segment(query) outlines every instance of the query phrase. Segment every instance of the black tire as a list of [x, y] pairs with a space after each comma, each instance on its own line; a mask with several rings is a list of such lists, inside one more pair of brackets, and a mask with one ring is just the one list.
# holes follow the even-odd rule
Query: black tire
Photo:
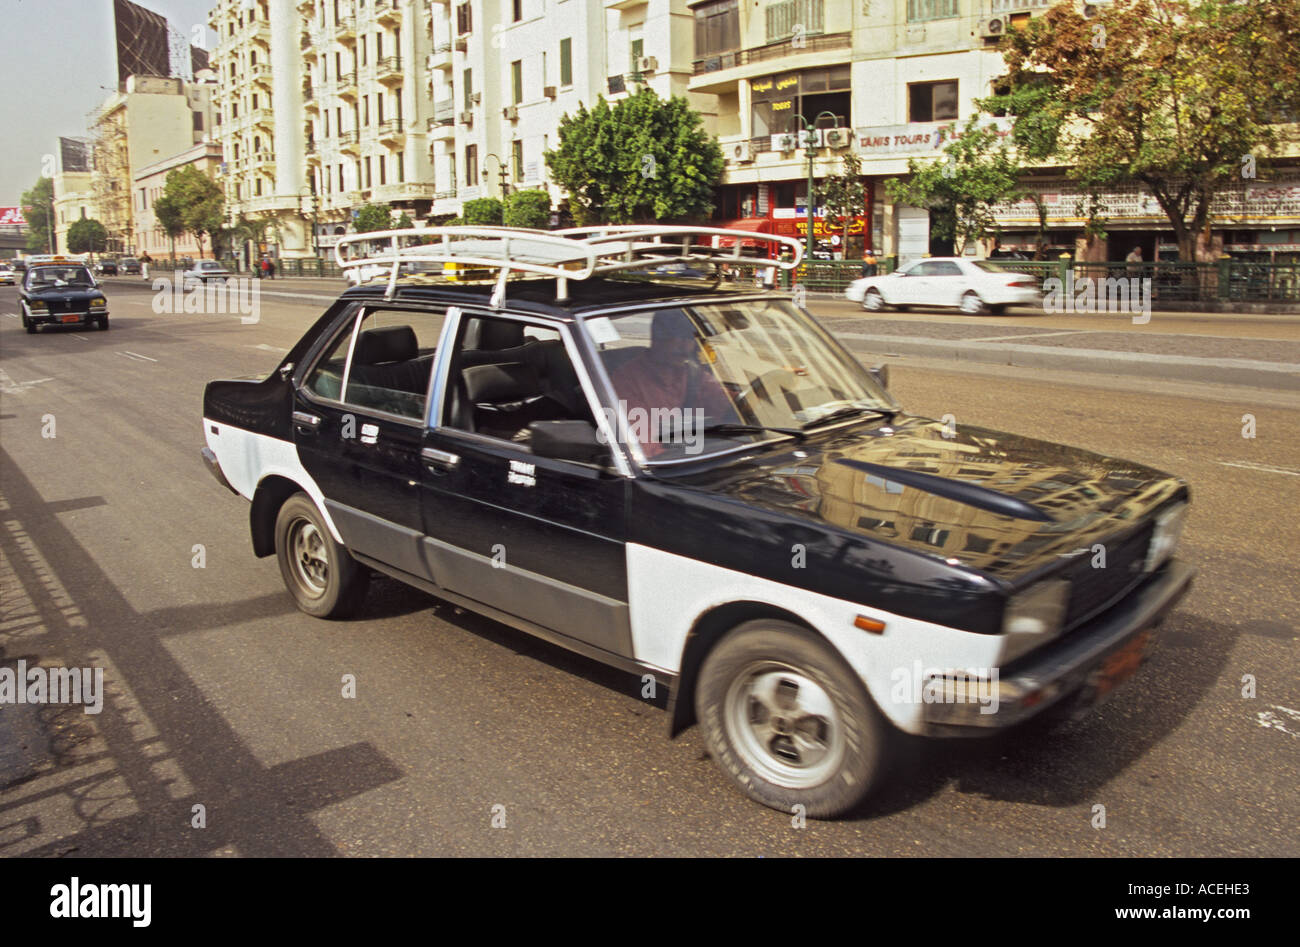
[[873, 288], [867, 291], [864, 295], [862, 306], [865, 311], [877, 313], [885, 311], [888, 308], [881, 293], [877, 289]]
[[106, 315], [98, 318], [97, 323], [97, 328], [101, 331], [107, 331], [109, 328], [109, 319]]
[[[822, 639], [805, 628], [782, 621], [762, 619], [741, 624], [722, 639], [705, 658], [696, 687], [696, 712], [709, 752], [741, 791], [756, 802], [789, 814], [800, 804], [808, 817], [831, 818], [851, 811], [873, 791], [888, 768], [892, 745], [888, 724], [876, 709], [859, 678]], [[804, 712], [811, 706], [825, 706], [831, 716]], [[774, 704], [761, 699], [766, 684]]]
[[37, 331], [37, 326], [24, 316], [22, 319], [23, 326], [28, 334], [35, 334]]
[[960, 306], [960, 310], [963, 314], [970, 315], [984, 315], [989, 312], [989, 308], [978, 294], [973, 290], [968, 290], [962, 297]]
[[305, 493], [299, 492], [288, 498], [280, 508], [275, 525], [275, 548], [283, 580], [297, 607], [309, 615], [322, 618], [344, 618], [354, 614], [364, 600], [368, 585], [369, 572], [354, 560], [343, 546], [334, 540], [316, 506]]
[[998, 316], [1004, 315], [1008, 307], [1005, 305], [989, 305], [988, 310], [991, 315]]

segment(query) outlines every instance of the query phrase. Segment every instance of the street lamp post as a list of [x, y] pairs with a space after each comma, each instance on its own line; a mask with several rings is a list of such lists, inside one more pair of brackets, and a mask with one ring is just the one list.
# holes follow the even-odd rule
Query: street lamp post
[[318, 209], [319, 202], [314, 183], [301, 187], [298, 193], [300, 198], [309, 197], [311, 201], [312, 231], [312, 246], [314, 255], [319, 263], [320, 255], [319, 244]]
[[806, 203], [807, 209], [806, 251], [805, 258], [811, 262], [814, 245], [814, 170], [815, 150], [811, 133], [816, 129], [816, 123], [824, 116], [828, 116], [835, 122], [839, 118], [833, 113], [823, 109], [810, 123], [801, 113], [796, 113], [795, 117], [803, 124], [806, 135], [805, 146], [808, 162], [808, 187]]
[[[509, 193], [509, 187], [507, 175], [507, 170], [501, 158], [493, 153], [489, 153], [483, 158], [486, 163], [487, 158], [492, 158], [496, 160], [498, 164], [498, 172], [500, 179], [500, 183], [502, 196], [503, 200]], [[488, 172], [485, 163], [482, 172], [485, 178]]]

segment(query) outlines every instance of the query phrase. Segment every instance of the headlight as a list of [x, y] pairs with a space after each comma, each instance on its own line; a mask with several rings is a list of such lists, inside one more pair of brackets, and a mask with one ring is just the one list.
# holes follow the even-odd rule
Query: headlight
[[1070, 583], [1063, 579], [1049, 579], [1040, 582], [1013, 596], [1008, 602], [1004, 614], [1003, 631], [1007, 638], [1002, 659], [1008, 661], [1050, 640], [1060, 633], [1070, 592]]
[[46, 302], [38, 300], [33, 300], [28, 303], [29, 310], [34, 311], [45, 311], [48, 307]]
[[106, 299], [101, 297], [90, 300], [90, 305], [93, 307], [99, 306], [101, 307], [106, 305]]
[[1187, 516], [1188, 504], [1184, 502], [1169, 508], [1157, 515], [1144, 566], [1145, 571], [1150, 572], [1158, 568], [1171, 556], [1179, 540]]

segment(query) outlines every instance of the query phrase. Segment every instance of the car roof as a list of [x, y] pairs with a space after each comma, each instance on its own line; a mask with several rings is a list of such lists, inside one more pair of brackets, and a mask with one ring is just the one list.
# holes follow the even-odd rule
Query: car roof
[[[556, 280], [549, 278], [515, 280], [508, 283], [504, 310], [539, 315], [569, 321], [600, 311], [616, 308], [680, 303], [688, 299], [698, 302], [718, 302], [741, 297], [766, 296], [788, 300], [787, 294], [758, 288], [743, 280], [714, 287], [711, 281], [696, 279], [616, 279], [600, 278], [568, 282], [568, 301], [556, 302]], [[397, 279], [394, 301], [425, 301], [450, 304], [467, 304], [489, 308], [494, 279], [456, 285], [439, 278], [412, 276]], [[386, 279], [350, 287], [340, 297], [348, 299], [383, 297], [388, 284]]]

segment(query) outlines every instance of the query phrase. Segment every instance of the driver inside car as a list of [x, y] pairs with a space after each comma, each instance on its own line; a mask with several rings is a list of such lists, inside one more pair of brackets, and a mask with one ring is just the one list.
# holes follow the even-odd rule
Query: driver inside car
[[645, 456], [649, 458], [662, 452], [663, 444], [681, 440], [685, 432], [672, 430], [675, 423], [697, 430], [702, 418], [715, 422], [733, 415], [731, 400], [713, 373], [701, 359], [703, 346], [697, 336], [695, 326], [681, 308], [656, 311], [651, 324], [650, 344], [623, 365], [614, 382], [620, 398], [627, 406], [629, 428], [635, 432], [646, 432], [640, 439]]

